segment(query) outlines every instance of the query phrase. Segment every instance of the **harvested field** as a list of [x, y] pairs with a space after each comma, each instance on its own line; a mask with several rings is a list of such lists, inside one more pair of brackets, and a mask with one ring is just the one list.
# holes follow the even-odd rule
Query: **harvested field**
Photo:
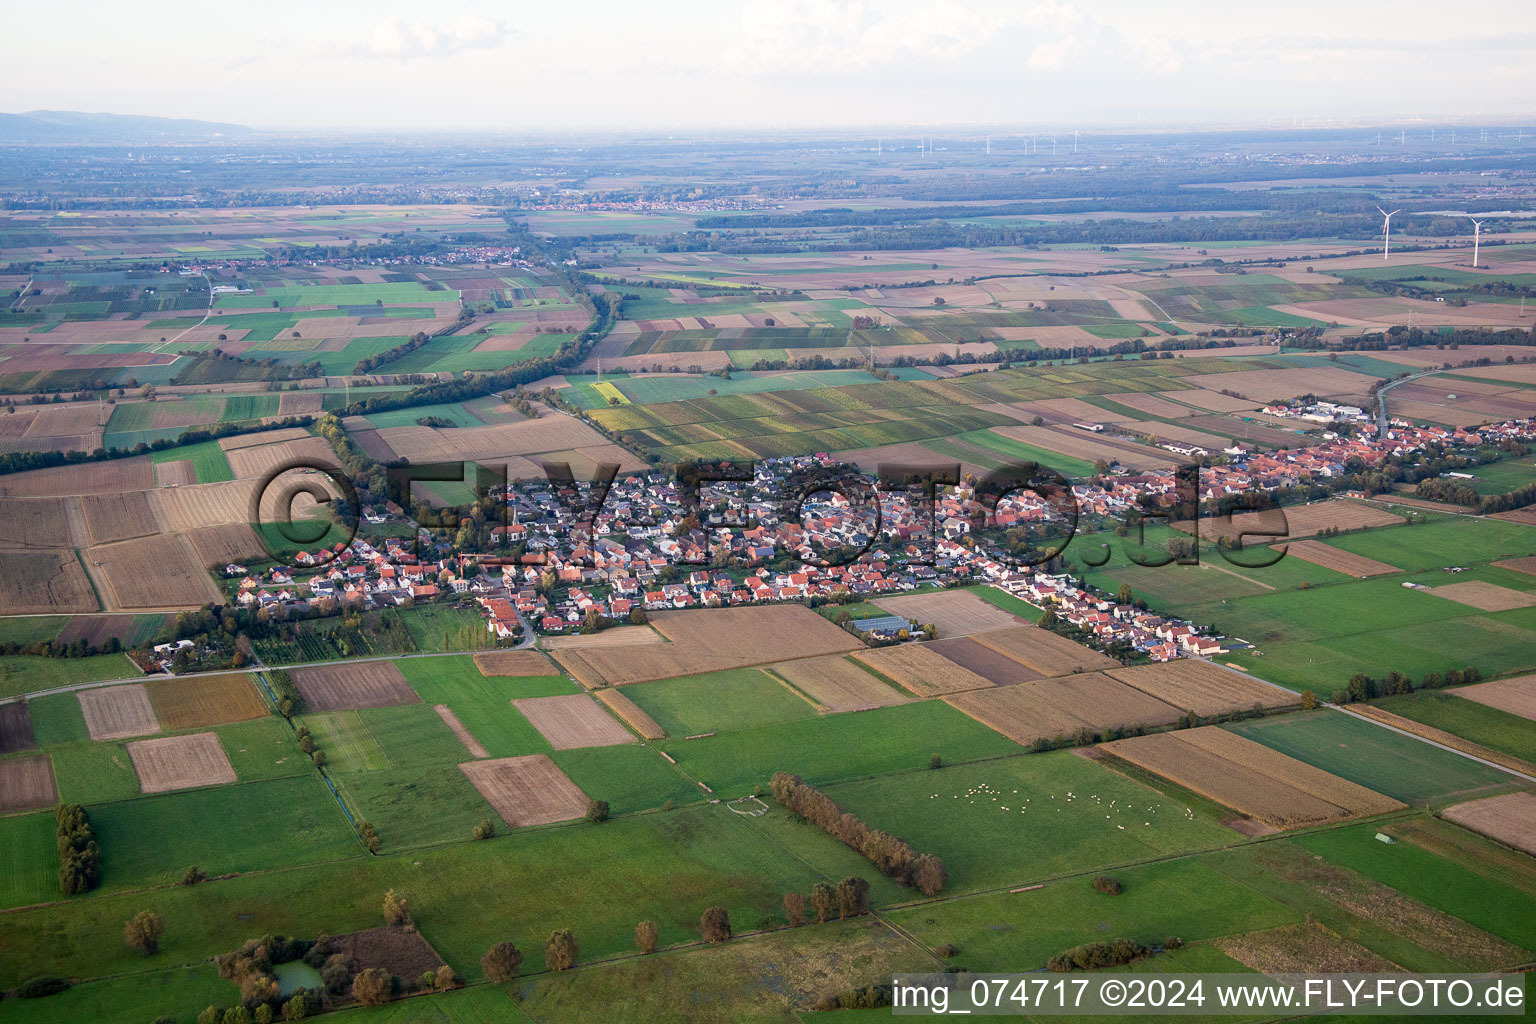
[[1528, 507], [1494, 514], [1490, 518], [1519, 523], [1526, 525], [1536, 525], [1536, 507]]
[[1306, 394], [1313, 394], [1320, 398], [1344, 397], [1365, 399], [1376, 377], [1340, 368], [1324, 367], [1241, 371], [1184, 377], [1186, 383], [1217, 392], [1228, 391], [1264, 404], [1286, 400]]
[[203, 564], [187, 538], [178, 534], [164, 534], [88, 549], [84, 556], [95, 569], [94, 575], [103, 588], [102, 596], [109, 610], [149, 608], [194, 608], [210, 602], [221, 604], [223, 597], [206, 572]]
[[1105, 655], [1034, 625], [1028, 625], [976, 634], [973, 640], [1018, 662], [1046, 677], [1063, 676], [1073, 673], [1120, 667], [1119, 663]]
[[268, 553], [265, 545], [251, 527], [244, 523], [230, 523], [222, 525], [209, 526], [187, 531], [185, 535], [192, 545], [198, 559], [203, 566], [221, 568], [228, 564], [266, 557]]
[[549, 676], [560, 675], [560, 670], [545, 655], [533, 650], [484, 652], [474, 655], [474, 661], [481, 674], [488, 677], [501, 676]]
[[1497, 567], [1504, 568], [1536, 576], [1536, 556], [1526, 556], [1522, 557], [1498, 561], [1491, 563]]
[[1152, 416], [1175, 419], [1197, 414], [1190, 407], [1153, 394], [1134, 393], [1105, 394], [1105, 399]]
[[0, 551], [0, 607], [7, 615], [92, 612], [99, 608], [89, 580], [73, 550], [53, 551]]
[[24, 701], [18, 700], [0, 706], [0, 754], [9, 754], [36, 748], [37, 744], [33, 733], [29, 705]]
[[292, 670], [293, 681], [303, 696], [307, 710], [321, 712], [420, 703], [420, 698], [410, 687], [394, 663], [375, 661], [296, 669]]
[[144, 684], [125, 685], [81, 690], [77, 696], [91, 740], [100, 741], [152, 734], [160, 731], [161, 727]]
[[889, 647], [854, 652], [855, 659], [894, 681], [910, 692], [920, 697], [932, 697], [995, 686], [993, 682], [945, 658], [926, 644], [908, 643]]
[[1072, 737], [1081, 728], [1097, 735], [1107, 728], [1168, 725], [1179, 719], [1180, 711], [1102, 673], [1081, 673], [1075, 675], [947, 696], [945, 702], [1024, 747], [1038, 739], [1053, 740]]
[[[352, 440], [371, 458], [380, 463], [390, 462], [398, 458], [397, 454], [380, 435], [376, 429], [369, 428], [361, 429], [354, 429], [349, 428], [348, 433]], [[358, 417], [363, 422], [367, 422]]]
[[952, 662], [989, 680], [999, 686], [1013, 685], [1042, 678], [1042, 674], [1035, 671], [994, 649], [979, 643], [972, 637], [955, 637], [950, 639], [934, 641], [927, 646]]
[[1256, 706], [1278, 707], [1296, 704], [1296, 695], [1207, 662], [1185, 657], [1174, 661], [1108, 670], [1106, 674], [1172, 706], [1205, 717], [1250, 709]]
[[1315, 922], [1304, 922], [1264, 931], [1216, 939], [1214, 945], [1224, 953], [1254, 970], [1268, 974], [1291, 973], [1406, 973], [1403, 968], [1393, 962]]
[[555, 659], [589, 689], [753, 666], [784, 660], [786, 654], [808, 656], [846, 652], [863, 647], [855, 637], [800, 604], [655, 613], [651, 623], [670, 643], [611, 647], [588, 647], [556, 650]]
[[1395, 574], [1401, 572], [1400, 568], [1333, 547], [1324, 542], [1313, 540], [1293, 540], [1284, 545], [1288, 554], [1314, 564], [1358, 578]]
[[304, 392], [286, 391], [281, 394], [279, 401], [278, 415], [282, 417], [304, 415], [312, 415], [321, 413], [324, 395], [313, 392]]
[[1445, 818], [1505, 844], [1536, 856], [1536, 795], [1529, 792], [1517, 792], [1461, 804], [1445, 809], [1442, 813]]
[[1104, 750], [1243, 814], [1282, 830], [1401, 809], [1405, 805], [1213, 725], [1194, 729], [1129, 738], [1104, 745]]
[[226, 452], [244, 448], [298, 440], [314, 436], [302, 427], [281, 428], [281, 429], [240, 434], [219, 439], [218, 444]]
[[610, 687], [594, 691], [593, 695], [611, 711], [647, 740], [667, 739], [667, 733], [654, 719], [618, 689]]
[[33, 756], [0, 760], [0, 814], [7, 814], [52, 806], [58, 800], [50, 757], [44, 755]]
[[156, 487], [184, 486], [196, 484], [195, 466], [189, 458], [153, 464]]
[[828, 712], [843, 712], [906, 703], [907, 698], [849, 659], [840, 654], [773, 664], [769, 669], [803, 692]]
[[300, 439], [242, 447], [226, 451], [235, 478], [242, 480], [262, 477], [278, 468], [290, 466], [297, 462], [314, 463], [329, 467], [338, 467], [337, 456], [322, 438], [306, 435]]
[[459, 768], [509, 827], [547, 824], [581, 817], [586, 811], [587, 797], [546, 755], [533, 755], [460, 764]]
[[935, 624], [940, 637], [961, 636], [1022, 625], [1023, 620], [967, 591], [938, 591], [930, 593], [876, 599], [871, 603], [895, 615], [899, 615], [922, 624]]
[[215, 733], [206, 732], [186, 735], [135, 741], [126, 745], [143, 793], [154, 793], [236, 782], [236, 775]]
[[460, 720], [449, 705], [434, 705], [433, 709], [442, 720], [462, 743], [471, 756], [477, 758], [489, 757], [489, 753]]
[[[255, 485], [251, 482], [228, 481], [209, 484], [158, 490], [152, 494], [167, 532], [186, 532], [214, 525], [251, 523], [251, 506]], [[303, 509], [300, 501], [295, 500], [296, 513]], [[275, 517], [268, 516], [262, 521], [274, 521]]]
[[377, 968], [403, 979], [420, 977], [425, 971], [434, 970], [445, 962], [416, 928], [381, 926], [375, 928], [332, 937], [335, 952], [351, 958], [357, 971]]
[[45, 549], [74, 547], [77, 543], [71, 528], [72, 512], [77, 512], [71, 507], [80, 499], [70, 498], [38, 498], [34, 499], [0, 499], [0, 519], [9, 525], [0, 541], [0, 547], [7, 549]]
[[621, 626], [608, 628], [593, 634], [575, 634], [542, 638], [542, 642], [545, 650], [579, 650], [591, 648], [620, 647], [666, 643], [665, 638], [648, 626]]
[[[1281, 543], [1285, 538], [1298, 539], [1314, 536], [1326, 529], [1335, 528], [1340, 532], [1399, 525], [1403, 522], [1402, 517], [1373, 506], [1340, 499], [1298, 505], [1282, 506], [1286, 533], [1284, 537], [1274, 536], [1274, 543]], [[1226, 519], [1205, 519], [1200, 522], [1200, 535], [1214, 541], [1220, 536], [1236, 537], [1245, 529], [1264, 530], [1279, 522], [1275, 509], [1241, 513]], [[1186, 532], [1191, 532], [1191, 525], [1187, 520], [1173, 523], [1174, 528]]]
[[148, 492], [135, 491], [112, 494], [88, 495], [80, 499], [91, 545], [98, 545], [160, 533], [161, 527], [149, 502]]
[[635, 737], [610, 715], [587, 693], [514, 700], [513, 705], [556, 750], [608, 746], [635, 742]]
[[1426, 592], [1434, 596], [1444, 598], [1482, 611], [1497, 612], [1536, 605], [1536, 594], [1516, 590], [1481, 581], [1444, 585], [1431, 588]]
[[1536, 674], [1471, 685], [1450, 691], [1457, 696], [1503, 711], [1536, 721]]
[[[503, 456], [525, 456], [577, 450], [613, 447], [608, 440], [584, 422], [563, 414], [546, 414], [537, 419], [497, 425], [451, 429], [417, 426], [386, 428], [378, 431], [384, 442], [401, 457], [414, 463], [459, 460], [490, 460]], [[621, 470], [644, 468], [644, 463], [624, 451]]]
[[148, 455], [128, 458], [39, 469], [0, 476], [0, 496], [45, 496], [99, 494], [149, 489], [154, 486], [152, 464]]
[[260, 718], [270, 713], [268, 705], [247, 675], [239, 673], [181, 678], [151, 682], [145, 686], [156, 717], [166, 731], [180, 731]]
[[1256, 408], [1259, 403], [1250, 400], [1222, 394], [1218, 391], [1200, 389], [1165, 393], [1166, 397], [1175, 399], [1179, 402], [1217, 413], [1226, 413], [1248, 411]]

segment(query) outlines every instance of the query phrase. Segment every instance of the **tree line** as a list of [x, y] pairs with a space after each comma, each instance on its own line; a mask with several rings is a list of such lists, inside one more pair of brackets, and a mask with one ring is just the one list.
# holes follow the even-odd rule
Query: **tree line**
[[95, 889], [101, 881], [101, 852], [85, 809], [80, 804], [69, 804], [56, 808], [56, 844], [60, 864], [59, 879], [61, 891], [68, 896]]
[[902, 839], [878, 829], [873, 829], [852, 814], [844, 811], [830, 798], [795, 775], [778, 771], [772, 776], [771, 787], [775, 800], [794, 814], [819, 827], [865, 857], [883, 874], [904, 886], [915, 886], [928, 897], [943, 890], [948, 881], [946, 868], [937, 856], [917, 853]]

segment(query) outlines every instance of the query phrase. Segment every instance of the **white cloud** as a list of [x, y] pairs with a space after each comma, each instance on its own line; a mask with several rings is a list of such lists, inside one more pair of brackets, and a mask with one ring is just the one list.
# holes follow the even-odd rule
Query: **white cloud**
[[1070, 34], [1060, 39], [1038, 44], [1031, 51], [1027, 60], [1027, 66], [1033, 71], [1057, 72], [1066, 70], [1076, 65], [1081, 59], [1084, 48], [1081, 40], [1074, 34]]
[[988, 44], [1005, 28], [1011, 19], [982, 13], [955, 0], [935, 0], [893, 12], [884, 6], [880, 10], [859, 0], [820, 2], [813, 0], [757, 0], [744, 8], [740, 18], [741, 40], [722, 51], [722, 67], [740, 73], [781, 72], [834, 72], [851, 68], [862, 69], [917, 59], [957, 60]]
[[462, 16], [449, 25], [435, 25], [392, 17], [375, 25], [362, 43], [339, 44], [330, 48], [331, 55], [392, 60], [403, 60], [448, 56], [465, 50], [495, 48], [505, 43], [512, 32], [498, 21], [482, 16]]

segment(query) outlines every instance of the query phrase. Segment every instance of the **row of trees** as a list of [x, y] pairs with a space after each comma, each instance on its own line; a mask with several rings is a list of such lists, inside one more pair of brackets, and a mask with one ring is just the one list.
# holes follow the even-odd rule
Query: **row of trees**
[[[1335, 691], [1333, 698], [1335, 703], [1361, 702], [1380, 697], [1412, 693], [1416, 688], [1411, 678], [1404, 673], [1394, 670], [1378, 680], [1363, 673], [1356, 673], [1349, 678], [1346, 688]], [[1463, 668], [1449, 668], [1445, 672], [1431, 671], [1423, 676], [1417, 688], [1426, 689], [1436, 689], [1446, 686], [1468, 685], [1478, 682], [1481, 677], [1477, 666], [1467, 666]]]
[[353, 372], [357, 374], [368, 374], [378, 367], [384, 366], [424, 346], [432, 340], [432, 336], [424, 332], [417, 332], [402, 344], [369, 357], [362, 358], [355, 364]]
[[59, 882], [62, 893], [72, 895], [96, 888], [101, 881], [101, 852], [85, 809], [79, 804], [61, 805], [56, 811], [56, 843], [59, 860]]
[[772, 777], [771, 786], [775, 800], [794, 814], [820, 827], [869, 860], [881, 873], [905, 886], [915, 886], [927, 896], [936, 895], [948, 884], [947, 871], [937, 856], [916, 853], [904, 840], [878, 829], [873, 829], [855, 816], [842, 810], [833, 800], [795, 775], [777, 771]]
[[1422, 480], [1417, 484], [1416, 495], [1427, 499], [1466, 506], [1475, 509], [1478, 515], [1489, 515], [1536, 504], [1536, 483], [1527, 484], [1502, 494], [1481, 494], [1471, 484], [1452, 478], [1441, 477]]

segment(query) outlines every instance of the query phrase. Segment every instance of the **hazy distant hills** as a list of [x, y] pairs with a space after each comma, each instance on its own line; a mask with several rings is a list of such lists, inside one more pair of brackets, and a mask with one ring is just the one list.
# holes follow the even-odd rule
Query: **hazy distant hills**
[[0, 113], [0, 141], [70, 141], [145, 140], [159, 138], [201, 138], [252, 134], [247, 126], [194, 120], [135, 115], [36, 110], [19, 114]]

